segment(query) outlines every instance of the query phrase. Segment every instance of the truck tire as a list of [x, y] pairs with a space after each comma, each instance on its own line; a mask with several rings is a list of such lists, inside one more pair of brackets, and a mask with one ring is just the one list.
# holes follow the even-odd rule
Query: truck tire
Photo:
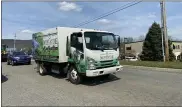
[[76, 85], [80, 84], [82, 80], [82, 76], [78, 73], [76, 68], [73, 66], [71, 66], [68, 72], [68, 78], [70, 82]]
[[47, 74], [47, 70], [43, 64], [38, 64], [37, 66], [39, 74], [42, 76], [45, 76]]

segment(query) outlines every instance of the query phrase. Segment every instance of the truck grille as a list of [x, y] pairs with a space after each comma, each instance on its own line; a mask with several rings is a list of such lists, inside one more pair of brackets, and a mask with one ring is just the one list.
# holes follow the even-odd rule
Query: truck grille
[[96, 68], [97, 69], [106, 68], [116, 66], [115, 62], [113, 61], [115, 60], [109, 60], [105, 61], [101, 61], [95, 64]]
[[111, 62], [112, 64], [113, 60], [108, 60], [106, 61], [100, 61], [100, 63], [106, 63]]

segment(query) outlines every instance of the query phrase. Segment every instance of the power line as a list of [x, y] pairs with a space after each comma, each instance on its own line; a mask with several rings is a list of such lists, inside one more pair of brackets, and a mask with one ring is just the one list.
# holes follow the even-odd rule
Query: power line
[[[75, 27], [83, 26], [83, 25], [96, 21], [97, 20], [115, 13], [125, 9], [131, 7], [131, 6], [135, 5], [143, 1], [142, 0], [132, 4], [131, 4], [132, 2], [128, 3], [122, 6], [123, 6], [110, 11], [102, 15], [101, 15], [98, 18], [96, 18], [90, 21], [90, 20], [81, 23]], [[12, 20], [4, 19], [3, 17], [2, 20], [7, 21], [7, 22], [11, 22], [11, 23], [23, 24], [23, 25], [31, 25], [31, 26], [37, 26], [37, 24], [28, 23], [26, 24], [26, 23], [23, 23], [21, 21], [12, 21]], [[40, 26], [40, 24], [38, 25], [39, 27], [43, 27], [44, 25], [42, 25]], [[137, 1], [137, 0], [134, 0], [133, 2]], [[131, 5], [128, 6], [126, 5], [131, 4]], [[127, 7], [124, 7], [124, 6], [127, 6]]]
[[[110, 13], [121, 8], [128, 5], [129, 4], [132, 3], [132, 2], [128, 3], [124, 5], [123, 6], [110, 11], [112, 11], [107, 12], [99, 16], [98, 16], [97, 18], [94, 18], [97, 19], [98, 17], [101, 17], [106, 14]], [[90, 20], [85, 21], [77, 25], [78, 27], [80, 25], [90, 21]], [[136, 0], [135, 0], [136, 1]], [[134, 1], [133, 2], [134, 2]], [[93, 19], [94, 20], [94, 19]], [[75, 26], [76, 26], [76, 25]]]
[[[77, 27], [82, 26], [95, 21], [100, 19], [104, 17], [106, 17], [110, 15], [125, 9], [135, 5], [141, 2], [143, 2], [141, 1], [143, 0], [139, 1], [128, 6], [127, 6], [126, 5], [122, 6], [122, 9], [121, 6], [118, 10], [118, 8], [113, 10], [117, 10], [115, 11], [102, 16], [89, 21], [85, 21], [85, 22], [78, 24], [80, 25], [74, 26]], [[128, 5], [130, 3], [126, 4]], [[127, 7], [125, 7], [123, 6], [125, 6]]]

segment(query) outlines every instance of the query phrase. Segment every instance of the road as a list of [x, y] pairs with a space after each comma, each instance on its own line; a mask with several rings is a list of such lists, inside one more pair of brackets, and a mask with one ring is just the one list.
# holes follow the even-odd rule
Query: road
[[2, 73], [5, 77], [4, 76], [5, 80], [2, 84], [2, 105], [5, 106], [122, 106], [152, 106], [182, 106], [182, 74], [178, 73], [168, 73], [164, 72], [150, 71], [135, 69], [130, 69], [128, 68], [117, 74], [112, 76], [107, 80], [100, 78], [88, 79], [82, 84], [78, 85], [74, 85], [69, 82], [64, 78], [57, 75], [53, 75], [41, 76], [34, 70], [35, 64], [29, 65], [9, 66], [3, 63], [2, 68]]

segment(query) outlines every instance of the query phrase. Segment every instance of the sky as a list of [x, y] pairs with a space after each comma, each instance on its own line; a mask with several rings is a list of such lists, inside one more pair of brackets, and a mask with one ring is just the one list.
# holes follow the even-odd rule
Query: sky
[[[13, 39], [16, 32], [17, 39], [32, 39], [32, 33], [40, 31], [58, 26], [65, 27], [74, 27], [79, 24], [83, 22], [92, 20], [108, 12], [127, 4], [129, 2], [2, 2], [2, 39]], [[123, 37], [130, 37], [137, 38], [140, 36], [145, 36], [149, 28], [154, 21], [160, 24], [161, 23], [160, 6], [160, 2], [142, 2], [126, 9], [113, 14], [102, 18], [93, 22], [79, 27], [84, 28], [89, 28], [93, 29], [106, 30], [114, 33]], [[176, 39], [182, 39], [182, 2], [166, 2], [167, 25], [168, 31], [168, 35]]]

